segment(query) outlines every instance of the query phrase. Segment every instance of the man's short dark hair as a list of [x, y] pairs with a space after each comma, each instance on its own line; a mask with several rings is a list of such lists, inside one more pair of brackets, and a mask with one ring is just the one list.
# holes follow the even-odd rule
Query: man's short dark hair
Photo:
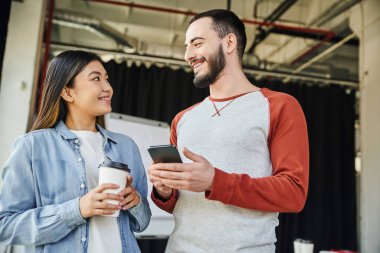
[[195, 15], [190, 21], [189, 25], [200, 18], [209, 17], [213, 20], [213, 29], [216, 31], [219, 38], [223, 38], [227, 35], [231, 33], [235, 34], [237, 38], [237, 52], [241, 62], [242, 60], [247, 41], [244, 24], [239, 18], [236, 14], [228, 10], [220, 9], [215, 9], [204, 12]]

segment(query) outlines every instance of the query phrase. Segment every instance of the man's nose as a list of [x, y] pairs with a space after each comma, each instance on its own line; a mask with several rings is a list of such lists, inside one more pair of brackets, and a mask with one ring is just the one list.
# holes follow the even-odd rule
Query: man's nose
[[191, 60], [194, 58], [194, 54], [190, 47], [186, 48], [186, 50], [184, 56], [184, 60], [190, 64]]

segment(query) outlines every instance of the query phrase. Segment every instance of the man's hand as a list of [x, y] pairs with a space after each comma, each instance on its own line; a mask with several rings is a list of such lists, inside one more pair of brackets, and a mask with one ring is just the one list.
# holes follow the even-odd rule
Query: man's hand
[[168, 190], [171, 188], [199, 192], [211, 190], [211, 188], [215, 172], [214, 167], [203, 157], [188, 150], [189, 149], [184, 148], [183, 154], [188, 158], [194, 162], [192, 163], [161, 163], [155, 164], [150, 167], [149, 174], [150, 179], [154, 185], [159, 195], [163, 194], [165, 198], [169, 198], [173, 192]]
[[155, 168], [150, 167], [149, 174], [149, 178], [153, 185], [157, 193], [161, 198], [165, 200], [169, 199], [173, 192], [173, 189], [163, 184], [160, 180], [160, 178], [153, 176], [151, 172]]

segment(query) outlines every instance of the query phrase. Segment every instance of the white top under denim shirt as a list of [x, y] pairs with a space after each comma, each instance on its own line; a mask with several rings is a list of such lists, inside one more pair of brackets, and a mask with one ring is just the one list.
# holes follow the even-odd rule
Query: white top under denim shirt
[[[69, 130], [63, 122], [59, 122], [55, 128], [37, 130], [29, 133], [17, 139], [11, 155], [2, 171], [3, 184], [0, 193], [0, 244], [11, 245], [24, 245], [24, 252], [81, 253], [87, 252], [89, 236], [89, 221], [81, 217], [79, 207], [79, 198], [88, 192], [84, 161], [79, 149], [81, 144], [76, 135]], [[98, 129], [103, 137], [105, 157], [113, 161], [128, 164], [133, 178], [133, 185], [141, 197], [141, 203], [127, 211], [121, 210], [118, 220], [123, 253], [140, 251], [133, 233], [143, 231], [149, 224], [151, 213], [147, 199], [147, 183], [146, 176], [139, 151], [133, 140], [122, 134], [114, 133], [97, 126]]]
[[[119, 230], [119, 228], [116, 217], [96, 215], [89, 218], [89, 227], [88, 252], [93, 253], [117, 252], [122, 252], [121, 241]], [[85, 166], [87, 183], [87, 188], [90, 190], [98, 186], [99, 178], [99, 166], [105, 159], [103, 149], [103, 138], [100, 132], [71, 130], [78, 138], [81, 144], [79, 150], [85, 162]]]

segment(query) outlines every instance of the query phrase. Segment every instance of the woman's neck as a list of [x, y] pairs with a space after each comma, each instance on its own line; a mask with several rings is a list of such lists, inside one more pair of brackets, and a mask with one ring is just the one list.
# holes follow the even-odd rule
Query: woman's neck
[[68, 114], [65, 120], [65, 123], [68, 128], [72, 130], [77, 130], [81, 131], [81, 130], [97, 132], [96, 125], [96, 117], [83, 117], [81, 116]]

